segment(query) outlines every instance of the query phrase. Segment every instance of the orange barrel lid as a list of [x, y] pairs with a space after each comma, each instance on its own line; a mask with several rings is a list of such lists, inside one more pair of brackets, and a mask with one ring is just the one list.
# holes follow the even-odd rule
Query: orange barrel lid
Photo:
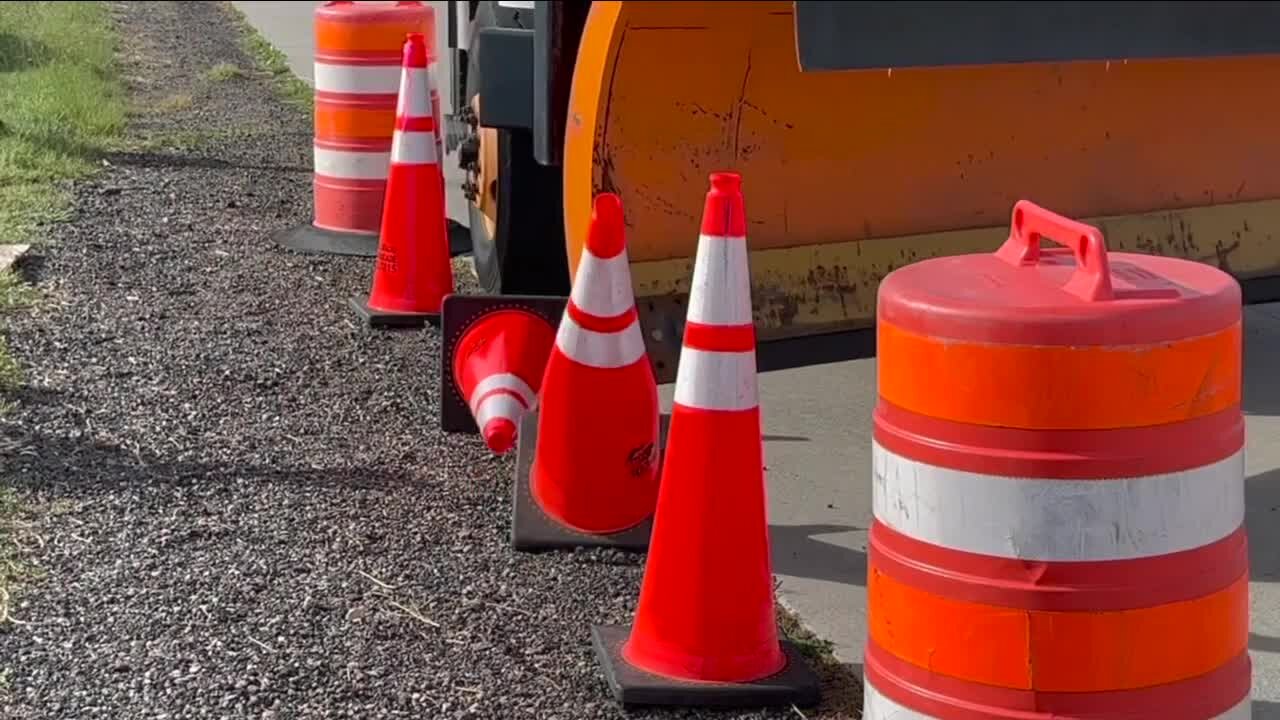
[[[1242, 292], [1233, 276], [1207, 264], [1176, 258], [1108, 251], [1099, 229], [1063, 218], [1025, 200], [1015, 206], [1010, 236], [997, 252], [932, 258], [907, 265], [889, 274], [879, 286], [877, 317], [902, 331], [942, 339], [1014, 345], [1126, 345], [1162, 343], [1217, 332], [1240, 321]], [[1066, 247], [1040, 249], [1041, 237], [1055, 240]]]
[[[917, 420], [1030, 431], [1109, 431], [1181, 424], [1212, 416], [1226, 438], [1235, 432], [1241, 388], [1241, 291], [1234, 277], [1207, 264], [1175, 258], [1108, 252], [1101, 231], [1024, 201], [1015, 206], [1009, 239], [994, 253], [932, 258], [894, 270], [880, 285], [877, 328], [878, 380], [882, 409], [905, 411]], [[1066, 247], [1041, 249], [1040, 239], [1051, 238]]]
[[350, 55], [354, 61], [371, 54], [397, 64], [407, 32], [421, 32], [426, 36], [428, 57], [435, 57], [435, 10], [424, 2], [404, 2], [369, 4], [346, 1], [331, 1], [315, 9], [313, 16], [315, 30], [314, 39], [317, 55], [326, 58]]

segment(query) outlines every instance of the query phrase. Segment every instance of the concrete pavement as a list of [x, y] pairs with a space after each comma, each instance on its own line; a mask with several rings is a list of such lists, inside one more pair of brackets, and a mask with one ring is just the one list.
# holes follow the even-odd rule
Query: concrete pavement
[[[760, 390], [765, 424], [774, 569], [781, 582], [781, 596], [815, 632], [833, 641], [840, 659], [858, 665], [865, 636], [865, 534], [871, 519], [870, 418], [875, 402], [875, 359], [762, 374]], [[1247, 519], [1251, 542], [1252, 581], [1252, 631], [1250, 646], [1255, 665], [1254, 720], [1280, 720], [1280, 304], [1246, 308], [1246, 368], [1244, 409], [1247, 415]], [[286, 53], [300, 78], [311, 78], [310, 12], [317, 3], [235, 2], [264, 35]], [[663, 387], [664, 409], [669, 409], [672, 387]], [[466, 219], [450, 204], [451, 217]], [[436, 2], [437, 12], [444, 18], [443, 3]], [[441, 24], [439, 43], [444, 44], [444, 28]]]

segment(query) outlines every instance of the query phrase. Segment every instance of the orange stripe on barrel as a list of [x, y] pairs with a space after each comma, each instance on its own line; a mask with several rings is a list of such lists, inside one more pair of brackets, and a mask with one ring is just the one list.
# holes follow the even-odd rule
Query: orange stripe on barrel
[[879, 395], [901, 408], [930, 417], [973, 424], [1034, 429], [1103, 429], [1148, 426], [1193, 419], [1229, 408], [1240, 402], [1241, 328], [1238, 322], [1220, 331], [1183, 340], [1131, 346], [1044, 346], [990, 344], [924, 336], [909, 332], [881, 319], [878, 325], [878, 355], [893, 358], [893, 362], [879, 364]]
[[317, 138], [326, 139], [352, 138], [369, 139], [385, 139], [389, 145], [395, 126], [395, 107], [394, 103], [381, 108], [355, 108], [348, 106], [332, 104], [317, 100], [315, 107], [315, 134]]
[[870, 637], [884, 650], [907, 662], [953, 678], [1005, 688], [1057, 692], [1095, 692], [1132, 689], [1180, 681], [1213, 671], [1246, 649], [1248, 634], [1248, 579], [1247, 572], [1226, 588], [1191, 600], [1138, 609], [1106, 612], [1036, 611], [966, 602], [934, 595], [895, 580], [872, 563], [868, 575], [868, 617]]

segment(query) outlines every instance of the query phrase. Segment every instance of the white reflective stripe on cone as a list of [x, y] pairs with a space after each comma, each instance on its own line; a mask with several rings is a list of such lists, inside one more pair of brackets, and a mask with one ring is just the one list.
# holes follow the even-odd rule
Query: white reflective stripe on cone
[[687, 321], [713, 325], [752, 325], [751, 295], [747, 245], [745, 239], [706, 235], [701, 235], [699, 239], [690, 293]]
[[500, 392], [491, 394], [482, 401], [474, 414], [477, 427], [482, 431], [489, 422], [496, 418], [505, 418], [518, 425], [526, 409], [516, 397]]
[[400, 164], [435, 164], [437, 160], [437, 145], [434, 133], [425, 131], [396, 131], [393, 136], [392, 148], [390, 157], [392, 162]]
[[713, 410], [739, 411], [752, 409], [759, 406], [755, 351], [729, 352], [699, 350], [685, 346], [682, 349], [677, 373], [674, 402], [686, 407]]
[[1003, 477], [937, 467], [899, 456], [873, 441], [873, 513], [877, 519], [906, 536], [940, 547], [998, 557], [1044, 561], [1098, 561], [1140, 559], [1203, 547], [1237, 531], [1244, 519], [1244, 451], [1219, 462], [1186, 471], [1133, 478], [1073, 480]]
[[515, 393], [522, 398], [527, 408], [533, 408], [536, 404], [537, 399], [536, 394], [526, 382], [516, 375], [509, 373], [495, 373], [479, 381], [473, 390], [468, 404], [474, 412], [476, 403], [488, 393], [495, 390], [508, 390]]
[[369, 94], [390, 95], [398, 92], [401, 80], [401, 67], [398, 63], [393, 65], [347, 65], [316, 62], [314, 66], [315, 88], [317, 92], [352, 94]]
[[319, 175], [336, 178], [364, 180], [382, 180], [387, 178], [390, 159], [390, 152], [348, 151], [314, 147], [314, 172]]
[[424, 68], [405, 68], [401, 73], [401, 78], [398, 92], [397, 111], [397, 116], [413, 118], [432, 117], [432, 111], [430, 97], [432, 87], [430, 75]]
[[603, 318], [616, 317], [634, 308], [634, 300], [628, 258], [625, 251], [612, 258], [606, 259], [598, 258], [585, 248], [582, 252], [577, 278], [571, 290], [571, 298], [576, 306], [588, 314]]
[[569, 358], [581, 364], [602, 369], [625, 367], [641, 359], [646, 350], [638, 322], [633, 320], [626, 328], [618, 332], [604, 333], [583, 328], [565, 312], [558, 329], [556, 343], [561, 352]]

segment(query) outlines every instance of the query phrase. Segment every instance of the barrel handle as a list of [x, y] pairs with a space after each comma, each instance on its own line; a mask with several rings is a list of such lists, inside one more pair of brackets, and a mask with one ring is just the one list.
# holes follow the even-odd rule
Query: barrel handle
[[1015, 203], [1009, 237], [996, 253], [999, 258], [1016, 266], [1036, 265], [1040, 257], [1040, 238], [1045, 237], [1072, 250], [1076, 261], [1076, 270], [1063, 289], [1089, 301], [1106, 301], [1114, 298], [1106, 242], [1100, 230], [1092, 226], [1060, 216], [1027, 200]]

